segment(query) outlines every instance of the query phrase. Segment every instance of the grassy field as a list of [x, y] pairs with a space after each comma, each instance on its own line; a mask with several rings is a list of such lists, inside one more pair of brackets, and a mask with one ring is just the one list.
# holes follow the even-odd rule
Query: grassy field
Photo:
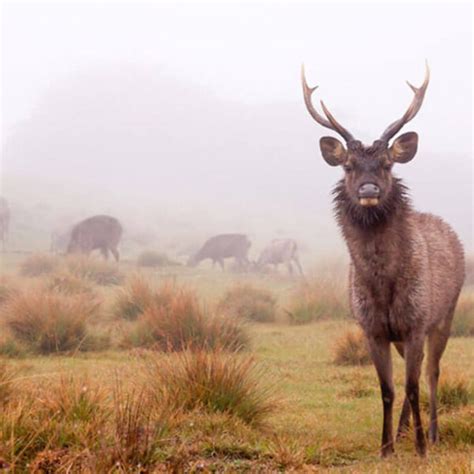
[[[193, 269], [180, 266], [138, 269], [132, 261], [119, 264], [120, 277], [114, 285], [99, 285], [87, 274], [77, 277], [87, 281], [87, 287], [81, 297], [100, 302], [100, 310], [87, 320], [88, 332], [102, 337], [92, 350], [76, 349], [42, 355], [23, 342], [11, 350], [8, 300], [0, 306], [4, 331], [0, 399], [3, 405], [0, 420], [0, 464], [8, 466], [15, 472], [312, 472], [472, 472], [474, 433], [473, 381], [474, 377], [474, 339], [470, 337], [452, 337], [442, 361], [442, 371], [460, 382], [466, 398], [440, 409], [441, 444], [430, 447], [427, 459], [419, 459], [415, 453], [411, 434], [396, 445], [396, 455], [381, 461], [379, 454], [382, 408], [375, 372], [371, 365], [335, 365], [334, 360], [337, 340], [355, 325], [347, 315], [344, 289], [345, 277], [340, 268], [316, 267], [306, 286], [301, 280], [289, 278], [284, 273], [264, 275], [225, 273], [205, 267]], [[137, 270], [152, 289], [169, 280], [194, 290], [206, 315], [212, 313], [227, 292], [237, 284], [269, 292], [276, 302], [274, 320], [268, 323], [244, 322], [244, 329], [250, 340], [248, 347], [227, 357], [247, 361], [252, 367], [256, 382], [268, 409], [262, 408], [262, 420], [252, 423], [230, 410], [209, 409], [198, 404], [187, 410], [174, 406], [170, 414], [170, 399], [147, 397], [163, 386], [179, 400], [181, 395], [167, 386], [169, 379], [155, 378], [152, 365], [166, 363], [177, 371], [183, 360], [181, 354], [153, 348], [124, 346], [123, 340], [141, 321], [117, 316], [116, 300]], [[46, 265], [47, 271], [38, 277], [19, 276], [26, 255], [4, 254], [2, 258], [3, 284], [20, 291], [44, 285], [52, 274], [65, 271]], [[400, 409], [403, 391], [403, 362], [394, 351], [396, 391], [396, 416]], [[465, 309], [468, 319], [473, 320], [472, 305]], [[465, 288], [464, 297], [470, 299], [473, 289]], [[190, 387], [178, 384], [176, 390], [186, 391]], [[291, 319], [302, 312], [304, 321]], [[309, 313], [314, 320], [304, 324]], [[305, 297], [306, 307], [298, 309]], [[60, 256], [55, 263], [64, 265]], [[36, 421], [36, 411], [43, 413]], [[160, 414], [150, 418], [151, 412]]]

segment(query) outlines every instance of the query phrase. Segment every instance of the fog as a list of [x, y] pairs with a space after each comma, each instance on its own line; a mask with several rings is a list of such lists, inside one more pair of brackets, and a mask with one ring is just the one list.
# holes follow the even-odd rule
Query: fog
[[469, 251], [473, 250], [472, 88], [472, 40], [471, 7], [467, 4], [300, 4], [290, 1], [277, 3], [93, 3], [5, 3], [2, 9], [2, 144], [1, 193], [9, 199], [12, 209], [12, 247], [45, 247], [50, 231], [91, 214], [110, 213], [121, 219], [128, 234], [150, 235], [146, 244], [186, 253], [196, 242], [217, 232], [248, 232], [257, 250], [266, 240], [279, 236], [295, 236], [303, 248], [319, 256], [346, 253], [332, 216], [330, 190], [343, 172], [327, 165], [320, 156], [318, 141], [321, 136], [334, 134], [316, 124], [304, 109], [299, 73], [304, 60], [309, 83], [319, 85], [314, 104], [323, 99], [335, 116], [363, 142], [369, 143], [406, 110], [413, 96], [405, 81], [418, 85], [423, 81], [425, 58], [431, 66], [431, 81], [423, 107], [404, 131], [415, 130], [420, 136], [419, 152], [412, 163], [396, 166], [395, 172], [407, 181], [416, 209], [437, 213], [454, 226]]

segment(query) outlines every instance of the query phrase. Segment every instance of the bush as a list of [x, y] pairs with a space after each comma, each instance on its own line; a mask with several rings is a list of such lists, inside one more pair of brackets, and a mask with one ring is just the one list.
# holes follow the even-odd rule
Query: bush
[[240, 284], [229, 290], [226, 293], [218, 305], [218, 310], [226, 314], [231, 316], [259, 322], [271, 322], [275, 320], [276, 306], [276, 300], [270, 291], [262, 289], [255, 288], [248, 284]]
[[138, 266], [145, 267], [163, 267], [167, 266], [178, 265], [178, 263], [169, 259], [167, 255], [165, 254], [149, 250], [143, 252], [138, 256], [137, 261]]
[[212, 348], [221, 347], [231, 350], [235, 350], [248, 346], [248, 339], [245, 330], [238, 321], [218, 317], [205, 314], [194, 292], [167, 282], [157, 290], [153, 298], [153, 304], [147, 308], [138, 318], [135, 327], [126, 337], [124, 341], [125, 346], [152, 348], [167, 351], [177, 351], [187, 349]]
[[312, 281], [303, 283], [298, 287], [293, 295], [291, 304], [287, 312], [291, 324], [305, 324], [310, 322], [331, 319], [341, 319], [347, 317], [349, 310], [345, 286], [334, 279], [313, 279]]
[[33, 254], [22, 261], [20, 265], [20, 274], [24, 276], [33, 277], [41, 276], [47, 274], [51, 273], [57, 268], [59, 264], [59, 260], [55, 257], [50, 255], [42, 254]]
[[87, 279], [99, 285], [118, 285], [123, 281], [123, 277], [117, 265], [106, 261], [93, 259], [83, 256], [69, 256], [66, 261], [66, 268], [74, 275], [79, 278]]
[[148, 307], [153, 304], [155, 297], [155, 293], [146, 280], [141, 276], [135, 274], [129, 281], [125, 288], [121, 289], [114, 305], [113, 311], [116, 316], [128, 320], [135, 320]]
[[90, 281], [86, 280], [67, 271], [62, 271], [51, 276], [47, 282], [46, 289], [60, 292], [71, 295], [84, 294], [92, 294], [94, 291]]
[[44, 290], [36, 289], [23, 292], [12, 298], [3, 310], [6, 322], [14, 337], [34, 352], [43, 354], [66, 351], [80, 350], [89, 337], [86, 325], [87, 320], [98, 313], [98, 303], [87, 296], [69, 296], [56, 292], [49, 292]]
[[164, 358], [151, 357], [147, 365], [151, 389], [159, 401], [172, 409], [189, 411], [199, 409], [209, 412], [222, 412], [236, 417], [251, 425], [260, 425], [275, 408], [275, 401], [271, 395], [271, 390], [262, 384], [263, 376], [262, 370], [258, 368], [253, 357], [249, 356], [240, 356], [235, 353], [226, 353], [221, 350], [205, 351], [187, 351]]
[[467, 293], [463, 292], [461, 294], [456, 307], [451, 329], [451, 335], [455, 337], [467, 337], [474, 336], [474, 293]]
[[[472, 398], [472, 393], [469, 387], [469, 380], [463, 375], [455, 373], [451, 373], [449, 369], [445, 369], [441, 374], [438, 384], [437, 399], [438, 410], [443, 411], [449, 411], [469, 404]], [[421, 397], [421, 404], [427, 411], [429, 408], [429, 396], [427, 392], [423, 390]]]
[[367, 365], [371, 363], [371, 358], [369, 353], [365, 336], [360, 329], [356, 331], [348, 331], [336, 340], [334, 348], [334, 363], [337, 365], [351, 366], [352, 365]]

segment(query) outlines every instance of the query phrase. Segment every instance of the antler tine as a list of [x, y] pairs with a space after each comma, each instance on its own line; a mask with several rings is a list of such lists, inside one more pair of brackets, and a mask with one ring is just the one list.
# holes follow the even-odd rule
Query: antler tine
[[343, 127], [338, 123], [321, 101], [321, 104], [324, 112], [327, 117], [327, 119], [318, 113], [312, 102], [312, 94], [319, 86], [311, 87], [308, 86], [305, 75], [304, 63], [301, 68], [301, 76], [304, 98], [305, 104], [309, 113], [317, 123], [338, 133], [347, 141], [353, 140], [353, 136]]
[[380, 140], [388, 141], [409, 121], [413, 119], [421, 108], [423, 101], [430, 79], [430, 70], [427, 62], [426, 61], [425, 78], [423, 84], [418, 88], [414, 86], [409, 82], [407, 81], [408, 86], [411, 88], [415, 95], [410, 105], [404, 115], [398, 120], [392, 123], [383, 133]]

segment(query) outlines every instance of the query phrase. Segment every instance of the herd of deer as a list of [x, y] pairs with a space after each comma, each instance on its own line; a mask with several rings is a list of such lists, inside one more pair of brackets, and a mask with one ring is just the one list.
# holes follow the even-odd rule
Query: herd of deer
[[[312, 95], [316, 88], [308, 86], [302, 68], [302, 87], [307, 111], [317, 123], [339, 134], [346, 144], [332, 137], [320, 138], [320, 150], [323, 158], [331, 166], [342, 166], [345, 175], [333, 188], [335, 215], [351, 257], [349, 288], [351, 310], [366, 335], [369, 349], [380, 383], [383, 407], [382, 457], [394, 452], [392, 412], [395, 397], [392, 371], [391, 342], [406, 362], [405, 397], [398, 426], [397, 438], [405, 434], [413, 417], [416, 451], [423, 456], [426, 451], [426, 442], [420, 414], [419, 383], [425, 343], [427, 341], [427, 375], [430, 388], [430, 414], [428, 436], [431, 443], [438, 442], [437, 387], [440, 371], [440, 360], [448, 340], [454, 312], [464, 279], [464, 255], [462, 245], [452, 228], [437, 216], [415, 211], [407, 195], [407, 189], [400, 179], [392, 174], [393, 165], [410, 162], [417, 152], [418, 136], [415, 132], [405, 133], [392, 140], [405, 124], [414, 118], [421, 106], [429, 83], [430, 71], [426, 65], [426, 77], [419, 89], [408, 83], [415, 95], [404, 116], [392, 123], [372, 145], [365, 145], [340, 124], [321, 101], [323, 117], [312, 104]], [[110, 216], [94, 216], [76, 225], [71, 233], [67, 251], [89, 252], [96, 247], [107, 257], [109, 249], [118, 261], [117, 247], [122, 231], [120, 223]], [[224, 267], [223, 259], [232, 256], [241, 265], [249, 265], [247, 254], [251, 242], [243, 234], [224, 234], [210, 238], [189, 261], [190, 266], [208, 258]], [[258, 265], [295, 262], [301, 272], [294, 240], [277, 240], [261, 253]], [[3, 198], [0, 202], [0, 233], [3, 241], [8, 231], [9, 214], [7, 202]]]

